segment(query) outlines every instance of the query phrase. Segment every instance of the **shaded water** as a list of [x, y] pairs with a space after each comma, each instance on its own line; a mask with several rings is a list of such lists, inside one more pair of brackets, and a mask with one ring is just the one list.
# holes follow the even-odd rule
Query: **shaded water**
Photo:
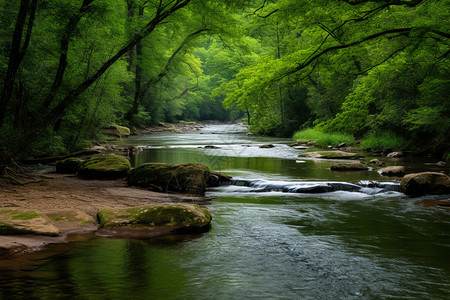
[[[288, 140], [248, 136], [237, 126], [215, 125], [196, 133], [180, 134], [157, 134], [130, 138], [124, 143], [145, 147], [144, 151], [132, 159], [134, 166], [151, 161], [175, 163], [193, 161], [205, 162], [213, 169], [232, 175], [245, 184], [223, 186], [209, 190], [206, 195], [212, 199], [206, 206], [213, 214], [213, 226], [209, 233], [192, 236], [172, 236], [150, 240], [132, 240], [89, 238], [68, 244], [51, 246], [48, 250], [28, 256], [0, 262], [0, 299], [30, 298], [133, 299], [381, 299], [389, 298], [414, 299], [447, 299], [450, 291], [450, 213], [444, 210], [420, 207], [413, 204], [417, 199], [411, 199], [391, 188], [375, 187], [366, 181], [391, 182], [374, 171], [350, 173], [333, 172], [328, 169], [333, 161], [304, 159], [297, 157], [300, 152], [287, 146]], [[340, 188], [321, 193], [298, 193], [289, 188], [338, 183], [359, 187], [355, 189]], [[261, 150], [258, 146], [265, 143], [274, 143], [275, 148]], [[424, 163], [407, 164], [409, 169], [419, 170]], [[198, 148], [214, 144], [218, 149]]]

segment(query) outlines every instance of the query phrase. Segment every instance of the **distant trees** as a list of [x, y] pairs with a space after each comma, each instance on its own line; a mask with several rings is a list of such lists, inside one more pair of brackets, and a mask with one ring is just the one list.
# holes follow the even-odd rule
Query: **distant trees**
[[45, 0], [0, 1], [0, 150], [1, 160], [23, 154], [38, 156], [78, 149], [99, 137], [100, 129], [113, 123], [135, 126], [146, 126], [159, 121], [214, 119], [226, 120], [244, 117], [250, 124], [252, 130], [275, 135], [289, 135], [300, 127], [317, 126], [322, 130], [347, 132], [359, 137], [387, 132], [410, 139], [447, 142], [450, 127], [449, 80], [449, 31], [448, 14], [449, 0], [369, 1], [324, 0], [310, 1], [280, 0], [219, 1], [205, 0]]
[[386, 131], [402, 136], [411, 141], [421, 139], [431, 143], [440, 142], [448, 143], [450, 104], [447, 96], [449, 85], [449, 32], [448, 13], [449, 1], [312, 1], [308, 2], [286, 0], [282, 1], [265, 1], [255, 14], [256, 21], [248, 26], [248, 33], [257, 39], [263, 49], [257, 60], [241, 70], [232, 81], [224, 83], [220, 90], [225, 96], [225, 105], [236, 105], [243, 110], [249, 110], [253, 116], [252, 126], [255, 131], [280, 133], [288, 120], [285, 114], [294, 107], [285, 100], [293, 89], [306, 89], [308, 94], [295, 97], [304, 104], [297, 113], [304, 125], [318, 125], [322, 130], [348, 132], [360, 138], [367, 134], [376, 135]]

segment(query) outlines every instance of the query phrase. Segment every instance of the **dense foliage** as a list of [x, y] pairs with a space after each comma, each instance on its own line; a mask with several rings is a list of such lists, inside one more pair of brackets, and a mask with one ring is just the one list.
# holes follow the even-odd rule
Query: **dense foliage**
[[449, 15], [450, 0], [321, 0], [313, 1], [279, 0], [214, 1], [210, 0], [0, 0], [0, 152], [3, 160], [20, 155], [41, 156], [76, 150], [102, 138], [101, 129], [115, 123], [131, 127], [143, 127], [163, 121], [194, 120], [235, 120], [241, 117], [250, 124], [251, 130], [274, 135], [292, 135], [296, 130], [316, 126], [316, 131], [349, 133], [372, 147], [386, 147], [376, 139], [396, 140], [396, 147], [432, 147], [434, 152], [442, 154], [448, 150], [450, 126]]

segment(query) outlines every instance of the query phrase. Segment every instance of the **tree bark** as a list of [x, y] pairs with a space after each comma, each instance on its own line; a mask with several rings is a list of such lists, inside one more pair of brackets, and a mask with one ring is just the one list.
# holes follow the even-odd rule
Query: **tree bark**
[[[8, 109], [8, 106], [13, 94], [15, 79], [21, 63], [28, 47], [34, 22], [37, 3], [37, 0], [22, 0], [19, 9], [15, 25], [10, 52], [7, 71], [6, 74], [4, 84], [0, 98], [0, 126], [2, 125]], [[21, 47], [23, 37], [23, 33], [26, 22], [28, 14], [29, 15], [28, 20], [27, 30], [22, 48]]]

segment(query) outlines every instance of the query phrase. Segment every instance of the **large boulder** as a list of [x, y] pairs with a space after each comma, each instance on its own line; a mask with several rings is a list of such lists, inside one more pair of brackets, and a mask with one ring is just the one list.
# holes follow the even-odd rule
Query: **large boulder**
[[100, 229], [99, 235], [109, 235], [127, 237], [136, 237], [140, 238], [176, 232], [190, 233], [197, 232], [205, 232], [209, 230], [212, 217], [208, 211], [196, 205], [181, 203], [165, 203], [140, 207], [126, 208], [117, 208], [100, 210], [97, 215], [101, 230]]
[[341, 163], [332, 165], [330, 169], [334, 171], [365, 171], [369, 169], [368, 166], [360, 162], [353, 162], [351, 163]]
[[206, 165], [199, 163], [165, 164], [167, 163], [147, 163], [131, 171], [127, 179], [128, 185], [148, 188], [151, 187], [158, 187], [165, 192], [174, 192], [192, 194], [204, 195], [211, 172]]
[[59, 230], [55, 226], [50, 218], [44, 214], [42, 214], [32, 210], [16, 209], [0, 209], [0, 234], [3, 235], [31, 234], [36, 235], [55, 236], [59, 236]]
[[347, 152], [343, 151], [338, 150], [334, 151], [327, 151], [307, 152], [300, 155], [301, 156], [325, 159], [354, 159], [359, 157], [360, 156], [356, 153]]
[[103, 132], [106, 135], [117, 137], [126, 137], [130, 136], [131, 132], [129, 128], [123, 126], [115, 125], [111, 125], [111, 126], [104, 129]]
[[405, 175], [405, 167], [403, 166], [388, 166], [390, 167], [386, 167], [380, 170], [379, 173], [384, 176], [393, 176], [400, 177]]
[[444, 174], [435, 172], [425, 172], [421, 173], [417, 173], [409, 174], [403, 177], [400, 186], [402, 192], [408, 195], [414, 196], [428, 194], [445, 194], [450, 193], [450, 177]]
[[83, 162], [80, 167], [78, 174], [81, 177], [89, 179], [116, 179], [126, 177], [128, 173], [131, 168], [130, 162], [126, 158], [113, 154], [98, 154]]

